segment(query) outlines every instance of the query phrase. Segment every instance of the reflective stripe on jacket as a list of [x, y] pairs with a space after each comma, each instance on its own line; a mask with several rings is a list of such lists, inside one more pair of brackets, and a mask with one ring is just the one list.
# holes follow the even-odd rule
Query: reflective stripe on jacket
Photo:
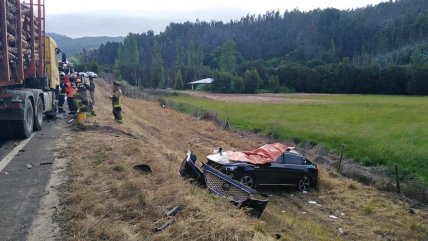
[[113, 93], [112, 101], [112, 105], [114, 108], [121, 107], [122, 105], [122, 93], [121, 89], [116, 89], [118, 90], [114, 90]]

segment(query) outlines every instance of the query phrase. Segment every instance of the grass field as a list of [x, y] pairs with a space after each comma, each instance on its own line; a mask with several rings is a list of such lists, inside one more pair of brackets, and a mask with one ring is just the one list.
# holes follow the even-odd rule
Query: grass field
[[414, 175], [419, 181], [428, 184], [428, 97], [383, 96], [361, 95], [288, 95], [283, 98], [318, 100], [318, 102], [310, 101], [283, 103], [240, 103], [211, 100], [188, 96], [168, 97], [175, 101], [218, 113], [219, 117], [223, 119], [230, 117], [231, 123], [234, 128], [254, 131], [286, 140], [297, 139], [303, 141], [312, 141], [323, 145], [329, 149], [339, 151], [342, 144], [345, 144], [345, 153], [366, 165], [385, 165], [392, 169], [396, 162], [407, 175]]

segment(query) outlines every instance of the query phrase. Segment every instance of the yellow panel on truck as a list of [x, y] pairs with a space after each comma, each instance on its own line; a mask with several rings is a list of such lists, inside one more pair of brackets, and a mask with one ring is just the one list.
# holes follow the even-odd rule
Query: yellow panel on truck
[[49, 86], [51, 89], [55, 89], [60, 83], [60, 79], [58, 67], [58, 61], [56, 57], [57, 44], [56, 43], [53, 39], [49, 37], [45, 37], [45, 44], [46, 70], [46, 74], [49, 82]]

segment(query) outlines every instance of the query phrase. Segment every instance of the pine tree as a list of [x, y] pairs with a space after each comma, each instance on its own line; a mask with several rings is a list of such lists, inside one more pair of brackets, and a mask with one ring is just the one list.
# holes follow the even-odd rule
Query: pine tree
[[261, 79], [256, 69], [251, 69], [253, 70], [247, 70], [245, 71], [244, 84], [244, 92], [247, 93], [256, 93], [257, 90], [261, 82]]
[[176, 74], [175, 80], [174, 89], [179, 90], [183, 89], [184, 87], [184, 85], [182, 75], [180, 70], [178, 70]]
[[161, 48], [158, 42], [155, 42], [154, 45], [154, 53], [153, 51], [151, 70], [150, 72], [152, 85], [151, 87], [165, 88], [165, 80], [163, 62], [161, 54]]
[[219, 63], [221, 72], [222, 71], [232, 73], [235, 71], [236, 63], [237, 62], [235, 46], [236, 46], [235, 42], [228, 40], [223, 45], [221, 49], [221, 53]]

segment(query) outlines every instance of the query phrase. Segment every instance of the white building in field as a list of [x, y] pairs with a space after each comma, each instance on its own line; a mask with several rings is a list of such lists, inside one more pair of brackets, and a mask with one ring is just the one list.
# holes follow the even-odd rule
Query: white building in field
[[187, 83], [187, 85], [191, 85], [192, 86], [192, 90], [197, 89], [198, 89], [198, 86], [207, 85], [211, 84], [214, 80], [213, 78], [205, 78], [207, 79], [203, 79]]

